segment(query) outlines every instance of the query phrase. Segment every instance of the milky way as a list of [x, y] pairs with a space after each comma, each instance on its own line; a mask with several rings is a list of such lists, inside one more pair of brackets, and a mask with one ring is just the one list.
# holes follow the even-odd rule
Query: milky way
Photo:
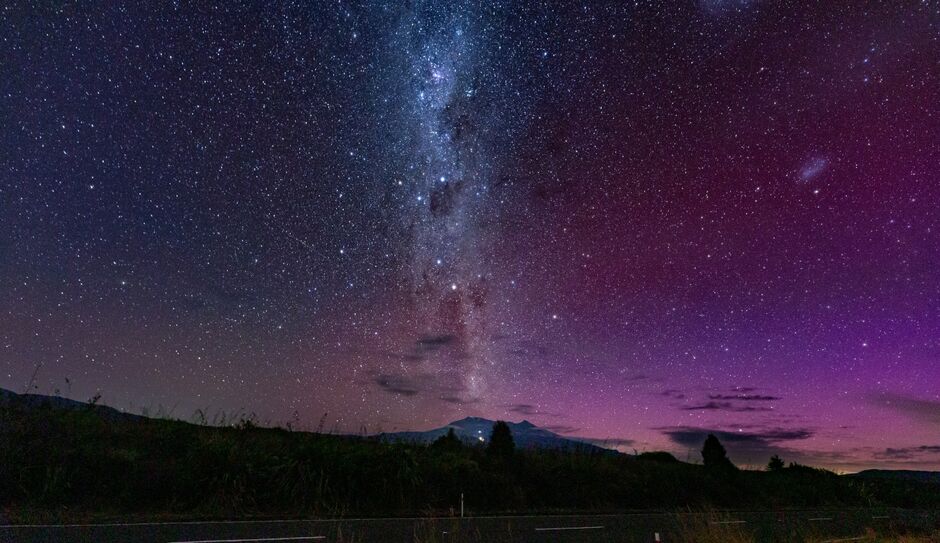
[[[445, 348], [436, 359], [455, 360], [459, 394], [475, 400], [483, 390], [481, 366], [493, 362], [486, 353], [486, 267], [480, 251], [492, 177], [490, 150], [492, 126], [484, 126], [480, 119], [487, 113], [478, 103], [483, 92], [477, 87], [485, 83], [480, 73], [479, 42], [485, 41], [483, 23], [463, 7], [440, 5], [423, 8], [406, 18], [400, 37], [410, 70], [403, 74], [408, 79], [405, 109], [413, 136], [412, 162], [404, 177], [415, 193], [414, 209], [409, 211], [413, 259], [411, 279], [417, 301], [418, 324], [428, 336], [419, 345]], [[447, 370], [435, 359], [433, 367], [424, 369], [439, 374]]]
[[738, 463], [762, 465], [770, 455], [842, 469], [878, 466], [931, 466], [940, 460], [940, 210], [940, 8], [934, 3], [805, 6], [795, 2], [717, 1], [674, 3], [440, 2], [229, 2], [211, 7], [111, 2], [80, 7], [23, 1], [0, 7], [0, 365], [0, 387], [87, 398], [100, 391], [106, 404], [188, 419], [195, 410], [256, 413], [262, 422], [363, 431], [429, 428], [466, 415], [529, 420], [567, 435], [602, 440], [626, 450], [664, 449], [687, 458], [709, 431], [719, 434]]

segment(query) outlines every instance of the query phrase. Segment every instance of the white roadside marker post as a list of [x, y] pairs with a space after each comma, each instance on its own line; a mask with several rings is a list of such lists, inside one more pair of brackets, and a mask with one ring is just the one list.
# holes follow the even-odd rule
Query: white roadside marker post
[[654, 535], [654, 541], [658, 543], [661, 542], [660, 534], [659, 532], [655, 532]]

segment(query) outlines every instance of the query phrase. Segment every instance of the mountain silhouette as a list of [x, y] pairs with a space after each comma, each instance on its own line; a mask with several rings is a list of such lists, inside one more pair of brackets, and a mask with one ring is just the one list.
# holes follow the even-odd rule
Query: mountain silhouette
[[[376, 436], [383, 440], [416, 443], [430, 443], [447, 434], [451, 428], [460, 440], [469, 445], [477, 444], [481, 445], [488, 442], [493, 425], [496, 421], [479, 417], [466, 417], [441, 427], [425, 431], [410, 431], [383, 433]], [[507, 422], [517, 447], [522, 448], [557, 449], [574, 450], [613, 454], [621, 454], [617, 451], [599, 446], [586, 441], [561, 436], [544, 428], [540, 428], [526, 420], [519, 422]]]

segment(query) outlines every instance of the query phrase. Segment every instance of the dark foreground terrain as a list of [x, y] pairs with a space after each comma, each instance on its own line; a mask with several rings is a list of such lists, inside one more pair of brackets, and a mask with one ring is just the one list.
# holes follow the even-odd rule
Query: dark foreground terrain
[[[940, 484], [908, 479], [846, 477], [801, 465], [769, 471], [743, 471], [730, 466], [710, 467], [679, 462], [667, 454], [623, 455], [589, 449], [552, 450], [472, 447], [455, 440], [442, 439], [430, 445], [385, 442], [380, 440], [257, 427], [245, 419], [224, 427], [123, 415], [101, 406], [19, 402], [14, 399], [0, 406], [0, 524], [50, 524], [162, 519], [438, 517], [459, 516], [461, 493], [467, 516], [575, 513], [621, 513], [632, 510], [858, 510], [863, 517], [888, 508], [924, 510], [940, 509]], [[295, 525], [193, 525], [145, 529], [168, 534], [165, 540], [211, 539], [215, 529], [230, 535], [279, 532], [287, 537], [293, 528], [358, 531], [376, 529], [384, 533], [416, 531], [413, 521], [374, 521], [344, 524]], [[584, 516], [572, 523], [602, 524], [604, 535], [656, 517], [615, 516], [602, 523]], [[15, 530], [17, 537], [44, 541], [41, 529]], [[465, 529], [485, 531], [498, 520], [475, 519]], [[509, 523], [531, 531], [542, 521], [518, 518]], [[81, 537], [82, 529], [69, 528], [65, 532]], [[111, 527], [118, 535], [133, 527]], [[2, 533], [8, 538], [14, 533], [8, 528]]]
[[[0, 527], [0, 543], [35, 543], [55, 541], [65, 543], [232, 543], [254, 541], [348, 541], [442, 542], [649, 542], [657, 540], [678, 542], [719, 541], [726, 543], [757, 541], [768, 542], [885, 540], [876, 534], [897, 532], [926, 534], [935, 529], [940, 518], [936, 513], [899, 510], [815, 510], [786, 512], [726, 512], [721, 514], [653, 513], [594, 515], [443, 518], [235, 521], [164, 523], [116, 523], [97, 525], [38, 525], [18, 527]], [[903, 541], [923, 541], [910, 536]]]

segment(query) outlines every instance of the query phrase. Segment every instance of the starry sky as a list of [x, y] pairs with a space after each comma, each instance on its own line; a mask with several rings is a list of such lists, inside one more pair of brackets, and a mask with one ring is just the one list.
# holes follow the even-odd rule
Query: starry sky
[[430, 428], [470, 415], [521, 420], [627, 450], [666, 450], [694, 460], [705, 433], [716, 432], [739, 464], [762, 466], [770, 455], [848, 471], [871, 467], [940, 468], [940, 4], [932, 1], [819, 3], [786, 1], [582, 2], [427, 0], [309, 2], [7, 2], [0, 12], [0, 387], [86, 399], [100, 391], [104, 403], [133, 411], [190, 419], [195, 412], [255, 415], [263, 422], [356, 433]]

